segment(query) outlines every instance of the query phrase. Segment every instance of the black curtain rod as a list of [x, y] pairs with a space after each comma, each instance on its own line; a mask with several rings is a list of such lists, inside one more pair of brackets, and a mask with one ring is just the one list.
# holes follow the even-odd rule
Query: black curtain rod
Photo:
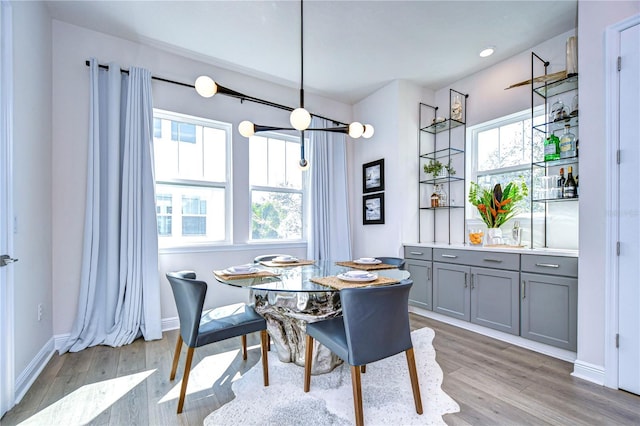
[[[253, 97], [240, 94], [233, 94], [221, 93], [221, 94], [239, 99], [241, 102], [248, 101], [284, 110], [289, 111], [293, 111], [294, 108]], [[152, 75], [151, 79], [195, 89], [195, 85], [168, 79]], [[333, 122], [335, 125], [346, 126], [348, 124], [329, 118], [315, 114], [310, 115]], [[99, 68], [108, 69], [108, 65], [98, 64]], [[121, 73], [129, 74], [129, 70], [120, 68]], [[86, 66], [90, 66], [90, 60], [85, 61]]]

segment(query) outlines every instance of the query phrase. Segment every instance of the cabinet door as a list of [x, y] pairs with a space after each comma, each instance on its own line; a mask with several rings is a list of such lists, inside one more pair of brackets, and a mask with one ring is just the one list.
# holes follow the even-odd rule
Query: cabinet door
[[432, 262], [418, 260], [406, 259], [405, 268], [409, 271], [413, 284], [409, 296], [409, 304], [425, 309], [432, 310]]
[[577, 351], [577, 302], [578, 280], [573, 278], [527, 273], [521, 273], [521, 336], [526, 338], [573, 351]]
[[470, 268], [466, 266], [433, 262], [433, 311], [459, 319], [469, 321], [470, 319], [470, 291], [468, 283]]
[[471, 271], [470, 281], [471, 297], [471, 322], [518, 336], [520, 331], [519, 319], [520, 315], [519, 300], [519, 272], [473, 267]]

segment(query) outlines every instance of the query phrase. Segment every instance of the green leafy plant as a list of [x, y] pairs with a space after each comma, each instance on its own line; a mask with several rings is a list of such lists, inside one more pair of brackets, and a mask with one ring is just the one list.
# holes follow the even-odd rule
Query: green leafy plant
[[438, 176], [444, 168], [450, 175], [455, 175], [456, 172], [454, 168], [451, 164], [451, 159], [447, 165], [443, 165], [439, 160], [435, 160], [431, 159], [428, 163], [423, 165], [423, 169], [426, 174], [431, 174], [434, 178]]
[[469, 202], [476, 207], [484, 223], [490, 228], [498, 228], [514, 216], [517, 212], [516, 204], [528, 195], [528, 188], [523, 179], [517, 182], [509, 182], [503, 191], [501, 184], [496, 184], [492, 190], [480, 187], [476, 182], [470, 182], [470, 188], [468, 198]]

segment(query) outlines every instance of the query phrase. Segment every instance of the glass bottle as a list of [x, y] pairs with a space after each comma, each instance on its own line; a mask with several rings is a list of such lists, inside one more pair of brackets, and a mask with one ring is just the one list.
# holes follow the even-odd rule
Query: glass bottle
[[444, 188], [444, 184], [440, 184], [440, 192], [438, 193], [439, 197], [439, 205], [440, 207], [444, 207], [448, 206], [448, 195]]
[[557, 185], [558, 191], [557, 198], [563, 198], [564, 184], [565, 186], [566, 180], [564, 176], [564, 168], [560, 168], [559, 173], [559, 178], [557, 181]]
[[565, 125], [565, 130], [559, 141], [560, 154], [560, 158], [570, 158], [576, 156], [576, 139], [574, 134], [570, 130], [570, 124]]
[[566, 198], [576, 198], [576, 183], [573, 177], [572, 172], [572, 166], [568, 166], [568, 174], [567, 179], [565, 183], [563, 197]]
[[560, 159], [559, 142], [559, 138], [553, 134], [551, 134], [545, 139], [544, 146], [544, 161], [551, 161]]

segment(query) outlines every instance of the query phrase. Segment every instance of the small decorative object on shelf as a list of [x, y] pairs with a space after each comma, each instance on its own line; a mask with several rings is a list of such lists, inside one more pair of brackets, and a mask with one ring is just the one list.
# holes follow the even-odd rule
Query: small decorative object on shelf
[[484, 223], [490, 228], [498, 228], [510, 219], [517, 213], [518, 207], [518, 202], [524, 199], [528, 194], [528, 187], [522, 178], [519, 182], [509, 182], [503, 191], [501, 184], [496, 184], [492, 190], [480, 187], [476, 182], [470, 182], [470, 187], [468, 199], [470, 203], [476, 207]]
[[454, 92], [452, 96], [451, 103], [451, 116], [450, 114], [451, 119], [459, 121], [463, 121], [463, 103], [462, 98], [463, 100], [462, 93]]
[[423, 166], [423, 171], [427, 174], [431, 174], [434, 179], [441, 177], [445, 177], [455, 175], [456, 172], [450, 161], [447, 165], [443, 165], [438, 159], [433, 160], [433, 159]]

